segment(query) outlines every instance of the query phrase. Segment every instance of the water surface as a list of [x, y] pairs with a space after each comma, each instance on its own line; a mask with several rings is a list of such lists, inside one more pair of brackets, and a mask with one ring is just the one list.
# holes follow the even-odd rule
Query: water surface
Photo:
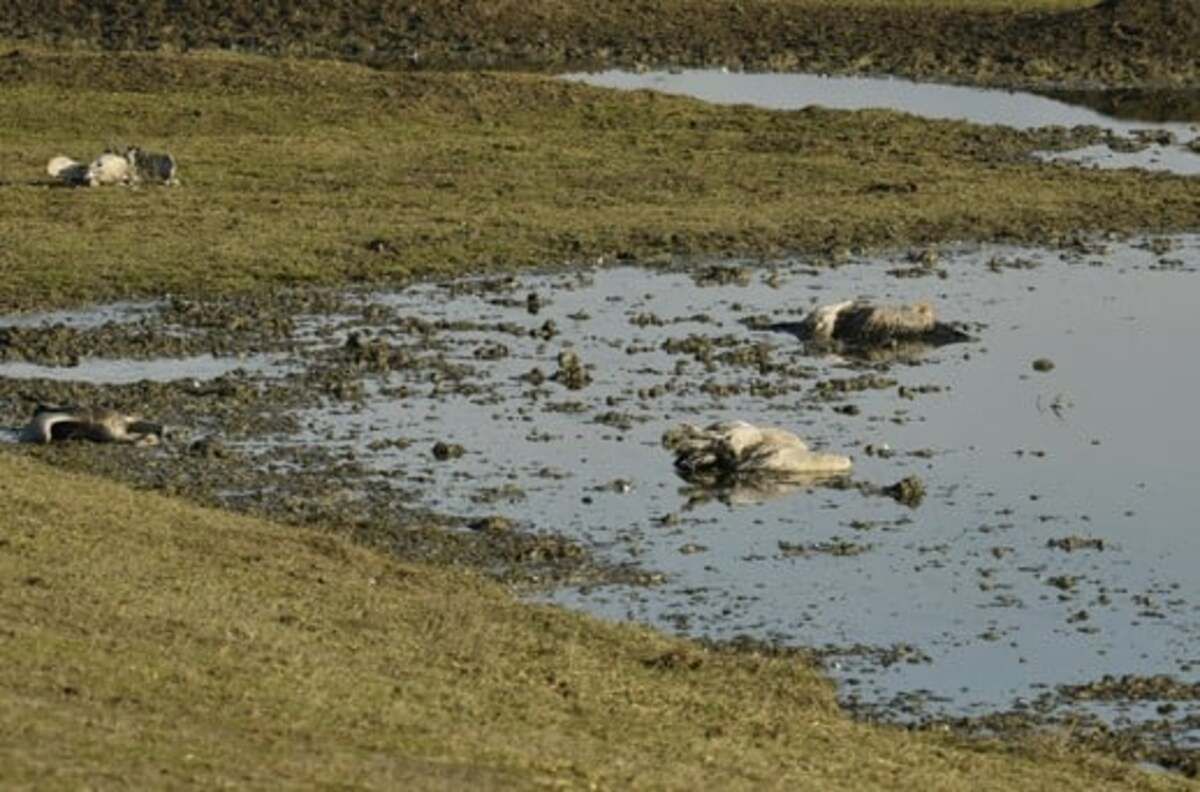
[[143, 381], [167, 382], [180, 379], [209, 380], [240, 369], [254, 374], [283, 371], [283, 358], [279, 355], [225, 356], [203, 354], [189, 357], [143, 360], [87, 358], [72, 366], [52, 366], [19, 361], [0, 362], [0, 377], [15, 379], [43, 379], [67, 382], [86, 382], [99, 384], [120, 385]]
[[[931, 710], [955, 712], [1002, 707], [1052, 686], [1115, 673], [1191, 673], [1200, 587], [1191, 570], [1200, 539], [1192, 527], [1194, 456], [1200, 433], [1192, 411], [1200, 375], [1188, 362], [1200, 289], [1200, 243], [1192, 236], [1151, 249], [1122, 244], [1062, 253], [990, 246], [948, 253], [927, 277], [898, 277], [923, 270], [901, 260], [816, 269], [798, 260], [755, 272], [745, 285], [701, 286], [692, 275], [619, 268], [586, 274], [521, 278], [501, 290], [427, 287], [372, 298], [401, 315], [480, 326], [441, 334], [438, 356], [462, 368], [465, 388], [431, 380], [426, 370], [384, 376], [361, 407], [311, 411], [302, 420], [322, 442], [351, 449], [386, 476], [409, 482], [433, 510], [470, 515], [485, 510], [567, 533], [616, 561], [634, 560], [668, 575], [659, 588], [598, 588], [560, 592], [554, 600], [617, 619], [635, 619], [688, 634], [726, 638], [741, 634], [802, 645], [915, 647], [905, 661], [888, 665], [851, 651], [836, 664], [850, 694], [879, 702], [906, 691], [928, 691]], [[855, 456], [854, 480], [882, 485], [916, 474], [930, 494], [916, 509], [853, 489], [803, 488], [764, 502], [694, 490], [677, 477], [659, 438], [671, 425], [733, 419], [786, 426], [819, 446]], [[756, 317], [795, 319], [815, 303], [857, 296], [893, 301], [932, 299], [944, 317], [974, 322], [979, 341], [932, 350], [924, 359], [871, 366], [834, 356], [812, 356], [790, 335], [753, 329]], [[530, 383], [533, 368], [550, 377], [563, 350], [573, 350], [590, 369], [593, 381], [577, 392], [553, 380]], [[868, 373], [893, 378], [896, 384], [824, 402], [820, 382]], [[461, 460], [437, 464], [427, 451], [437, 440], [464, 446]], [[1071, 536], [1103, 540], [1103, 549], [1061, 551], [1048, 543]], [[679, 350], [689, 336], [714, 342], [711, 357]], [[548, 340], [530, 335], [549, 318], [562, 333]], [[839, 542], [860, 546], [856, 556], [824, 552]], [[410, 446], [371, 450], [386, 438], [403, 438]], [[534, 317], [525, 309], [527, 293], [544, 305]], [[514, 324], [530, 332], [498, 333], [490, 328]], [[1054, 361], [1050, 372], [1033, 370], [1038, 358]]]
[[1057, 153], [1046, 156], [1109, 168], [1135, 167], [1191, 175], [1200, 173], [1200, 156], [1183, 145], [1197, 136], [1196, 101], [1171, 101], [1158, 94], [1156, 120], [1131, 119], [1120, 116], [1119, 109], [1134, 106], [1137, 98], [1124, 90], [1120, 100], [1105, 101], [1104, 94], [1062, 94], [1062, 99], [1026, 92], [918, 82], [888, 77], [839, 77], [785, 73], [739, 73], [716, 70], [688, 70], [638, 73], [612, 70], [594, 73], [569, 75], [565, 78], [602, 87], [625, 89], [646, 89], [684, 95], [719, 104], [746, 104], [775, 110], [792, 110], [814, 105], [843, 110], [888, 109], [934, 119], [958, 120], [1028, 129], [1047, 126], [1097, 126], [1127, 137], [1138, 130], [1154, 130], [1172, 133], [1179, 143], [1166, 145], [1153, 144], [1144, 151], [1132, 154], [1113, 151], [1104, 145], [1077, 152]]
[[[301, 430], [227, 441], [267, 466], [299, 443], [321, 447], [333, 465], [350, 458], [372, 472], [355, 487], [380, 482], [407, 490], [421, 507], [460, 516], [503, 515], [534, 531], [562, 532], [611, 562], [632, 562], [665, 575], [657, 587], [593, 586], [557, 591], [549, 599], [607, 617], [638, 620], [684, 634], [727, 639], [738, 635], [827, 649], [844, 697], [873, 705], [920, 693], [909, 714], [978, 712], [1007, 707], [1059, 686], [1111, 675], [1168, 673], [1195, 682], [1200, 600], [1193, 493], [1200, 425], [1194, 414], [1200, 371], [1191, 364], [1200, 295], [1200, 236], [1102, 243], [1084, 241], [1062, 251], [988, 245], [942, 249], [940, 257], [896, 255], [832, 265], [806, 260], [726, 263], [709, 270], [653, 271], [631, 267], [418, 285], [400, 292], [361, 294], [339, 314], [305, 319], [296, 365], [316, 369], [344, 359], [347, 344], [382, 344], [397, 365], [355, 368], [363, 386], [360, 397], [327, 398], [295, 415]], [[802, 486], [767, 497], [699, 489], [678, 477], [660, 437], [672, 426], [734, 419], [787, 427], [818, 447], [853, 456], [852, 487]], [[897, 359], [866, 360], [811, 350], [791, 334], [762, 329], [772, 322], [795, 321], [815, 305], [854, 297], [890, 301], [930, 300], [944, 319], [964, 321], [976, 340]], [[919, 477], [928, 495], [914, 508], [874, 491], [909, 476]], [[171, 375], [200, 376], [203, 361], [183, 360]], [[565, 353], [579, 357], [588, 377], [567, 377]], [[147, 376], [156, 364], [127, 361], [132, 377]], [[436, 444], [461, 446], [463, 455], [437, 459]], [[867, 376], [874, 387], [838, 389]], [[1176, 716], [1193, 714], [1194, 703], [1182, 702]]]

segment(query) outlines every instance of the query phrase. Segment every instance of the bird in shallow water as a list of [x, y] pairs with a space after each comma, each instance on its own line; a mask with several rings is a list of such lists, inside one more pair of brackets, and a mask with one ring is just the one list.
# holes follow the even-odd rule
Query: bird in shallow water
[[669, 431], [664, 435], [663, 444], [676, 453], [675, 464], [680, 472], [686, 475], [723, 479], [757, 477], [806, 477], [835, 475], [848, 472], [853, 464], [847, 456], [812, 451], [800, 438], [787, 430], [775, 427], [759, 427], [741, 420], [715, 423], [703, 428], [686, 423]]
[[109, 442], [139, 445], [156, 445], [161, 439], [164, 430], [161, 424], [145, 421], [139, 415], [126, 414], [107, 408], [88, 408], [72, 406], [58, 407], [39, 405], [30, 421], [19, 433], [19, 441], [34, 443], [49, 443], [62, 440], [82, 439], [104, 443]]

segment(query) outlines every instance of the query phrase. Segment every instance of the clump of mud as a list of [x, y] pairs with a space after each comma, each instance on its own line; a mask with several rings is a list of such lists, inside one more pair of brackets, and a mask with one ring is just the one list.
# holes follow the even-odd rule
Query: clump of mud
[[924, 484], [919, 477], [910, 475], [892, 485], [883, 488], [883, 493], [891, 497], [899, 503], [914, 508], [920, 505], [925, 498], [926, 492]]
[[578, 354], [574, 351], [566, 350], [558, 354], [558, 369], [551, 378], [571, 390], [580, 390], [587, 386], [593, 379]]

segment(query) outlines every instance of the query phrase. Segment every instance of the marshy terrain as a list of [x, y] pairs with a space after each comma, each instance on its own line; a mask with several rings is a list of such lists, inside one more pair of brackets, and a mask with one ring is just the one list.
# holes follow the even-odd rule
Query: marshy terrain
[[[1200, 269], [1200, 193], [1193, 175], [1198, 3], [677, 3], [649, 4], [306, 4], [215, 12], [199, 3], [0, 8], [0, 426], [19, 427], [39, 403], [107, 405], [164, 422], [165, 440], [153, 449], [90, 444], [0, 445], [0, 596], [10, 617], [0, 627], [0, 776], [21, 786], [329, 785], [455, 787], [1179, 788], [1197, 771], [1193, 635], [1199, 626], [1188, 519], [1191, 375], [1183, 364]], [[1045, 123], [924, 111], [914, 104], [725, 106], [682, 95], [735, 76], [681, 66], [895, 74], [1036, 89], [1054, 98]], [[768, 488], [683, 480], [660, 441], [672, 426], [733, 418], [780, 425], [856, 462], [849, 477]], [[817, 349], [785, 331], [816, 305], [855, 297], [930, 302], [970, 338], [941, 348]], [[174, 153], [182, 186], [71, 190], [42, 175], [50, 156], [86, 154], [111, 141]], [[562, 72], [615, 67], [634, 71], [563, 79]]]

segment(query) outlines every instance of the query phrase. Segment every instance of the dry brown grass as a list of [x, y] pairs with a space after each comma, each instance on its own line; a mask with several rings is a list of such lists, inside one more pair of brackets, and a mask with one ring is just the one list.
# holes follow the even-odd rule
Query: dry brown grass
[[837, 711], [829, 684], [799, 661], [713, 652], [640, 629], [516, 602], [503, 590], [463, 571], [405, 566], [336, 538], [203, 509], [84, 476], [64, 474], [28, 460], [0, 455], [0, 613], [0, 769], [5, 788], [421, 787], [717, 788], [908, 789], [1181, 789], [1185, 783], [1093, 757], [1074, 755], [1050, 741], [1036, 749], [982, 745], [966, 747], [944, 738], [856, 724]]

